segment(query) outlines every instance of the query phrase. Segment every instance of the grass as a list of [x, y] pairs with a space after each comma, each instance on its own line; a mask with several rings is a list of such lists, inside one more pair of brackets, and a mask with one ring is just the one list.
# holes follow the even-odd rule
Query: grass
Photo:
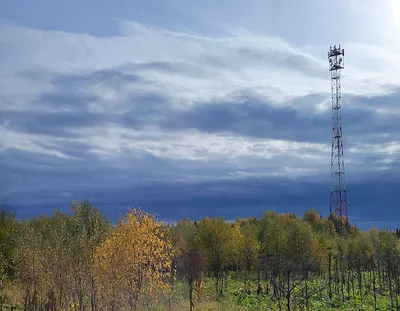
[[[242, 311], [271, 310], [279, 310], [278, 302], [271, 300], [270, 295], [265, 294], [257, 295], [256, 290], [257, 286], [255, 280], [251, 284], [251, 291], [248, 292], [244, 291], [244, 284], [240, 281], [236, 279], [229, 280], [227, 288], [225, 290], [225, 295], [222, 301], [217, 302], [214, 286], [214, 281], [211, 279], [206, 279], [203, 283], [201, 292], [199, 302], [195, 303], [195, 311], [229, 310]], [[319, 294], [310, 299], [308, 311], [354, 311], [358, 310], [367, 311], [374, 311], [374, 302], [372, 296], [363, 296], [362, 299], [357, 291], [354, 299], [344, 301], [338, 298], [330, 300], [326, 293]], [[186, 288], [184, 284], [180, 283], [177, 287], [176, 303], [173, 310], [180, 311], [189, 310], [189, 300], [186, 294]], [[377, 310], [382, 311], [388, 311], [393, 310], [390, 305], [390, 301], [388, 297], [380, 297], [377, 300]], [[286, 301], [281, 301], [282, 309], [286, 310]], [[303, 310], [299, 308], [295, 310]]]
[[[258, 295], [256, 292], [257, 284], [255, 280], [251, 282], [250, 287], [251, 291], [245, 291], [245, 286], [241, 281], [233, 278], [228, 280], [228, 285], [225, 289], [225, 294], [223, 298], [217, 299], [214, 280], [210, 279], [205, 279], [202, 283], [202, 287], [199, 294], [196, 291], [195, 298], [195, 311], [249, 311], [268, 310], [272, 311], [279, 310], [278, 302], [271, 299], [266, 293]], [[364, 296], [362, 299], [357, 291], [354, 299], [346, 301], [342, 301], [342, 299], [334, 299], [331, 301], [325, 293], [319, 294], [310, 299], [308, 311], [354, 311], [358, 310], [367, 311], [374, 311], [374, 302], [372, 296]], [[174, 288], [174, 292], [172, 297], [160, 297], [158, 306], [142, 308], [140, 311], [162, 311], [166, 310], [177, 311], [185, 311], [189, 310], [188, 286], [182, 282], [177, 282]], [[3, 311], [10, 311], [12, 305], [15, 311], [23, 311], [22, 303], [21, 288], [14, 287], [8, 293], [9, 300], [3, 307]], [[377, 300], [377, 310], [382, 311], [391, 311], [390, 300], [386, 297], [380, 296]], [[281, 301], [283, 310], [285, 310], [285, 301]], [[169, 304], [169, 300], [171, 300], [171, 309], [168, 308]], [[267, 285], [264, 282], [263, 289]], [[303, 310], [299, 308], [295, 310]]]

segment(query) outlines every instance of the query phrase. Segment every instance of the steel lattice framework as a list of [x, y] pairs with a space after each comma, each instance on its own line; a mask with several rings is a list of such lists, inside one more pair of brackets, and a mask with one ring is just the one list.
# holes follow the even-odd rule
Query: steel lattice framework
[[341, 89], [340, 72], [344, 67], [344, 49], [335, 46], [331, 47], [328, 53], [329, 65], [329, 70], [331, 74], [332, 113], [332, 140], [331, 163], [331, 175], [330, 206], [330, 212], [333, 213], [343, 221], [348, 221], [347, 194], [345, 183], [345, 174], [343, 152], [341, 113]]

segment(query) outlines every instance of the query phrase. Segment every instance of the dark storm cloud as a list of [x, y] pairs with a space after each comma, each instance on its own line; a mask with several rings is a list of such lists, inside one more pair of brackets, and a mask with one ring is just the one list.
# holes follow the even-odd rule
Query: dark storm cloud
[[[296, 141], [325, 143], [331, 134], [331, 112], [316, 113], [307, 108], [301, 112], [301, 103], [306, 99], [315, 100], [315, 106], [319, 103], [318, 99], [310, 97], [293, 99], [290, 106], [276, 107], [265, 101], [255, 98], [243, 96], [232, 101], [206, 103], [195, 105], [191, 109], [165, 112], [167, 117], [161, 119], [160, 125], [164, 128], [180, 129], [195, 128], [205, 132], [217, 133], [222, 132], [227, 132], [246, 137], [267, 138]], [[348, 137], [350, 142], [373, 139], [373, 135], [389, 133], [391, 139], [400, 133], [400, 126], [399, 117], [392, 115], [380, 115], [369, 110], [349, 107], [343, 107], [342, 120], [344, 132]], [[376, 106], [380, 104], [381, 97], [377, 96], [374, 101]], [[399, 101], [400, 94], [396, 94]], [[385, 139], [380, 138], [380, 143]], [[358, 101], [363, 102], [360, 97]]]
[[[42, 195], [50, 202], [61, 202], [70, 198], [64, 198], [63, 192], [68, 192], [72, 197], [81, 198], [97, 192], [114, 193], [122, 189], [135, 195], [137, 200], [149, 196], [153, 199], [166, 200], [175, 197], [175, 192], [180, 192], [181, 197], [184, 193], [194, 193], [186, 190], [183, 185], [178, 189], [173, 186], [173, 182], [177, 180], [185, 180], [187, 176], [192, 177], [201, 174], [210, 176], [214, 174], [228, 176], [229, 168], [217, 163], [208, 163], [204, 165], [190, 161], [159, 158], [146, 153], [142, 154], [131, 152], [106, 159], [100, 159], [82, 144], [67, 143], [56, 147], [57, 151], [65, 152], [67, 158], [56, 157], [49, 155], [17, 150], [3, 151], [1, 155], [0, 169], [2, 173], [0, 177], [0, 196], [27, 203], [42, 202]], [[153, 185], [165, 180], [164, 192], [161, 197]], [[167, 183], [171, 183], [170, 188]]]
[[351, 96], [349, 100], [352, 102], [363, 105], [367, 107], [374, 108], [394, 108], [399, 109], [400, 90], [400, 86], [387, 85], [387, 93], [382, 95], [376, 96]]
[[80, 93], [76, 91], [69, 90], [68, 88], [61, 88], [51, 93], [44, 93], [38, 96], [33, 102], [36, 108], [44, 108], [47, 110], [70, 111], [77, 113], [86, 113], [88, 110], [88, 106], [95, 103], [101, 99], [97, 96], [93, 95], [88, 95]]
[[[329, 209], [329, 184], [325, 182], [313, 182], [306, 179], [298, 181], [267, 179], [259, 179], [250, 178], [236, 180], [220, 180], [206, 183], [198, 182], [194, 183], [166, 182], [142, 182], [138, 184], [129, 184], [115, 188], [107, 188], [99, 190], [90, 189], [73, 191], [73, 195], [69, 197], [47, 191], [21, 196], [19, 202], [19, 211], [21, 215], [35, 214], [35, 209], [41, 201], [41, 210], [47, 206], [49, 210], [59, 207], [68, 209], [68, 198], [90, 198], [107, 215], [115, 221], [122, 214], [126, 212], [128, 207], [140, 207], [150, 212], [156, 213], [161, 219], [176, 220], [184, 215], [193, 219], [198, 219], [208, 216], [220, 216], [230, 219], [237, 217], [260, 216], [264, 210], [272, 210], [302, 215], [307, 209], [314, 208], [327, 217]], [[378, 184], [367, 181], [348, 184], [348, 195], [350, 216], [354, 218], [354, 223], [372, 222], [381, 222], [382, 226], [394, 218], [400, 217], [397, 207], [396, 193], [400, 184], [399, 180], [390, 178]], [[30, 202], [31, 196], [36, 199]]]
[[[139, 128], [148, 125], [157, 125], [158, 119], [163, 117], [169, 111], [167, 106], [167, 99], [161, 96], [154, 94], [133, 94], [126, 100], [125, 105], [134, 107], [121, 114], [113, 111], [107, 112], [98, 112], [90, 111], [88, 105], [96, 103], [96, 100], [89, 100], [85, 97], [81, 97], [64, 93], [65, 94], [49, 94], [43, 95], [42, 99], [36, 99], [44, 106], [48, 109], [23, 111], [17, 110], [0, 110], [0, 123], [6, 124], [9, 129], [21, 132], [25, 132], [33, 134], [42, 134], [61, 137], [66, 137], [70, 138], [79, 136], [78, 129], [100, 126], [106, 127], [111, 124], [117, 124], [128, 127]], [[54, 107], [58, 111], [51, 111]], [[71, 134], [71, 130], [76, 131]]]
[[77, 134], [73, 134], [68, 131], [70, 129], [80, 130], [78, 128], [100, 126], [108, 121], [109, 119], [108, 115], [85, 112], [73, 112], [69, 111], [49, 112], [27, 111], [0, 111], [0, 123], [9, 122], [8, 128], [15, 131], [21, 132], [25, 132], [33, 134], [42, 134], [61, 137], [77, 137]]
[[[87, 75], [67, 75], [56, 77], [52, 79], [55, 91], [41, 94], [32, 102], [32, 108], [24, 110], [14, 110], [10, 107], [0, 107], [0, 124], [7, 124], [8, 129], [35, 134], [42, 134], [63, 137], [76, 137], [78, 134], [72, 134], [70, 130], [79, 130], [79, 128], [88, 128], [96, 126], [106, 126], [111, 123], [123, 125], [136, 128], [151, 124], [155, 124], [158, 117], [168, 111], [168, 100], [165, 96], [159, 95], [155, 92], [142, 94], [138, 93], [129, 94], [122, 104], [127, 112], [121, 115], [107, 107], [107, 102], [97, 94], [88, 94], [88, 88], [106, 86], [115, 90], [134, 83], [145, 83], [144, 79], [136, 75], [123, 73], [115, 70], [100, 70]], [[105, 105], [107, 112], [96, 112], [91, 110], [90, 106], [101, 105]], [[109, 108], [115, 103], [109, 103]], [[32, 76], [34, 74], [29, 72], [28, 74]], [[132, 107], [130, 110], [125, 107]]]
[[314, 134], [316, 130], [326, 130], [326, 118], [312, 118], [299, 115], [298, 110], [288, 107], [282, 107], [278, 108], [273, 106], [269, 103], [255, 98], [242, 97], [232, 100], [235, 102], [221, 102], [205, 103], [196, 105], [192, 108], [184, 111], [175, 111], [171, 113], [169, 118], [165, 118], [161, 123], [161, 127], [178, 129], [195, 128], [205, 132], [213, 133], [224, 132], [228, 132], [242, 136], [261, 138], [266, 138], [301, 141], [315, 141], [320, 139], [320, 137], [315, 138]]

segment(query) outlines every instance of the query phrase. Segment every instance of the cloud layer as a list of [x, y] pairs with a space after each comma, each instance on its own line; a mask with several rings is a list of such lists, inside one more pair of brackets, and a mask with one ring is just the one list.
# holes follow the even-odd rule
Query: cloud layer
[[[176, 32], [129, 22], [120, 22], [121, 36], [101, 37], [63, 32], [36, 30], [18, 26], [7, 25], [0, 27], [0, 95], [0, 151], [1, 157], [0, 196], [20, 204], [24, 214], [33, 214], [45, 207], [63, 204], [73, 198], [91, 197], [113, 217], [121, 210], [136, 203], [150, 209], [167, 219], [189, 216], [220, 215], [228, 218], [256, 214], [265, 209], [300, 212], [311, 207], [326, 211], [329, 186], [331, 120], [329, 82], [325, 53], [317, 56], [305, 48], [295, 46], [279, 38], [266, 36], [209, 36]], [[343, 73], [343, 119], [350, 214], [354, 216], [374, 217], [372, 202], [379, 205], [385, 197], [389, 201], [381, 211], [384, 216], [394, 207], [391, 190], [398, 184], [399, 124], [400, 111], [397, 106], [400, 96], [396, 71], [400, 63], [388, 47], [376, 46], [356, 59], [357, 54], [366, 45], [349, 43], [346, 47], [349, 66]], [[371, 196], [372, 189], [376, 189], [376, 196], [365, 199], [366, 191]], [[372, 67], [360, 65], [372, 59], [375, 63]]]

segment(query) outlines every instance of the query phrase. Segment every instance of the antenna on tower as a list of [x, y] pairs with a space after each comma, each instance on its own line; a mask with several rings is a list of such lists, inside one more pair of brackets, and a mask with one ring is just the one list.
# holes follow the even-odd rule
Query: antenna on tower
[[333, 45], [328, 52], [329, 70], [331, 74], [332, 113], [332, 140], [331, 163], [331, 175], [330, 206], [330, 212], [333, 213], [340, 218], [342, 225], [348, 222], [347, 193], [345, 183], [345, 175], [343, 153], [342, 131], [341, 116], [341, 89], [340, 72], [344, 67], [344, 49], [339, 46]]

